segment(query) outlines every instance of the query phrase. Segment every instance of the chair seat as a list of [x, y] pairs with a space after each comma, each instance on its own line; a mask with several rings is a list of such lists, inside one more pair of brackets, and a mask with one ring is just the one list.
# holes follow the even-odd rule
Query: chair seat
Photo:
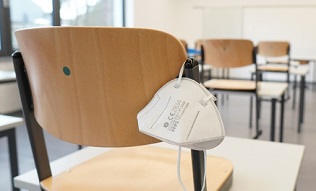
[[[225, 79], [221, 80], [217, 79], [213, 79], [213, 80], [206, 81], [204, 84], [205, 87], [210, 88], [216, 90], [226, 90], [235, 91], [233, 90], [240, 91], [250, 91], [255, 90], [255, 81], [245, 80], [229, 80]], [[259, 82], [258, 85], [258, 96], [262, 98], [280, 98], [285, 92], [288, 87], [288, 83], [276, 82]]]
[[[46, 190], [63, 191], [67, 191], [71, 190], [82, 191], [90, 190], [97, 191], [113, 191], [117, 190], [122, 191], [143, 191], [182, 190], [177, 178], [177, 151], [175, 150], [161, 148], [153, 146], [138, 146], [140, 147], [120, 148], [114, 149], [79, 165], [71, 169], [56, 176], [48, 178], [41, 182], [42, 187]], [[208, 156], [207, 165], [207, 186], [208, 190], [222, 190], [222, 188], [229, 188], [226, 184], [231, 184], [231, 180], [233, 169], [232, 163], [228, 160], [220, 157]], [[188, 190], [193, 190], [193, 186], [191, 156], [189, 152], [183, 151], [181, 161], [181, 177]], [[126, 158], [129, 159], [127, 164]]]
[[259, 87], [257, 92], [259, 97], [264, 98], [270, 99], [272, 98], [277, 99], [281, 98], [282, 95], [285, 94], [286, 91], [288, 87], [288, 83], [282, 82], [260, 82], [258, 85]]
[[211, 80], [204, 82], [204, 86], [208, 88], [214, 89], [227, 90], [250, 91], [255, 90], [255, 81], [243, 80], [236, 80], [218, 79], [214, 79], [212, 80]]
[[[212, 66], [207, 64], [204, 64], [203, 67], [204, 71], [211, 70], [212, 68]], [[199, 65], [199, 70], [202, 71], [202, 65]]]

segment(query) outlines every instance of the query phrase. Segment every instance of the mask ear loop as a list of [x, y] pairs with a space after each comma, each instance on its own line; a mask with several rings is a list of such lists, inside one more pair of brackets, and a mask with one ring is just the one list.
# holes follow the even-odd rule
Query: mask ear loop
[[[183, 190], [183, 191], [187, 191], [187, 190], [181, 178], [180, 168], [181, 154], [181, 146], [179, 146], [178, 149], [178, 155], [177, 168], [177, 172], [178, 180]], [[201, 191], [204, 191], [205, 190], [206, 182], [206, 177], [207, 161], [207, 155], [206, 150], [203, 150], [204, 156], [204, 170], [203, 185]]]
[[182, 179], [181, 178], [180, 168], [181, 154], [181, 146], [179, 146], [178, 149], [178, 155], [177, 168], [177, 172], [178, 180], [183, 190], [183, 191], [187, 191], [187, 190], [184, 184], [183, 183]]
[[[179, 146], [178, 151], [177, 171], [178, 180], [183, 190], [183, 191], [187, 191], [187, 190], [181, 178], [180, 168], [181, 154], [181, 146]], [[204, 170], [203, 185], [201, 191], [204, 191], [206, 184], [206, 172], [207, 166], [206, 168], [207, 159], [206, 150], [203, 150], [204, 154]], [[182, 64], [181, 70], [180, 68], [179, 76], [177, 82], [174, 87], [176, 88], [180, 87], [180, 85], [182, 77], [184, 70], [184, 68], [186, 61]], [[211, 97], [208, 97], [207, 100], [211, 99]]]
[[182, 66], [180, 70], [177, 82], [174, 87], [176, 88], [180, 87], [180, 85], [182, 77], [184, 70], [184, 68], [186, 61], [182, 64]]
[[204, 170], [203, 185], [201, 191], [204, 191], [206, 186], [206, 177], [207, 163], [207, 155], [206, 150], [203, 150], [204, 156]]

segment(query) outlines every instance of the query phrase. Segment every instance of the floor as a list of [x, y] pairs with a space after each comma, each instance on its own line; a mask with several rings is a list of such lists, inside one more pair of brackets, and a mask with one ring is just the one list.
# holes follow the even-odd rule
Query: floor
[[[297, 191], [310, 191], [315, 190], [316, 184], [316, 127], [313, 125], [316, 124], [316, 99], [312, 99], [316, 97], [316, 86], [309, 84], [306, 90], [305, 121], [303, 126], [303, 131], [299, 134], [297, 133], [298, 115], [298, 105], [296, 105], [296, 109], [292, 110], [292, 100], [290, 100], [286, 103], [285, 110], [285, 120], [284, 143], [302, 144], [306, 146], [305, 153], [297, 182]], [[249, 138], [254, 134], [254, 130], [249, 130], [249, 96], [236, 95], [227, 96], [222, 99], [219, 97], [220, 102], [218, 106], [224, 122], [226, 133], [229, 136]], [[25, 126], [16, 127], [17, 133], [19, 165], [19, 169], [20, 173], [26, 172], [34, 168], [34, 164]], [[10, 191], [11, 189], [7, 142], [6, 138], [0, 138], [0, 191]], [[45, 133], [48, 148], [50, 149], [49, 156], [50, 160], [53, 160], [77, 150], [77, 146], [60, 141]], [[262, 136], [258, 139], [265, 140], [269, 140], [270, 114], [270, 105], [267, 101], [262, 104], [262, 113], [260, 121], [260, 125], [263, 131]], [[21, 116], [20, 111], [11, 115]], [[279, 110], [277, 106], [277, 117]], [[222, 104], [221, 100], [225, 100]], [[260, 165], [260, 161], [255, 161], [259, 163]]]

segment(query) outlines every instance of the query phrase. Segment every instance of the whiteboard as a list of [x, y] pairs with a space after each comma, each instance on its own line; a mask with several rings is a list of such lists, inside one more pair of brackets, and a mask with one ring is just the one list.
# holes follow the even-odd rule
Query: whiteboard
[[[266, 40], [282, 40], [289, 41], [291, 45], [291, 57], [294, 58], [316, 59], [316, 6], [301, 6], [299, 7], [245, 7], [243, 11], [243, 37], [251, 40], [255, 43]], [[316, 76], [316, 67], [310, 65], [310, 73], [307, 77], [307, 81], [315, 81], [312, 76]]]

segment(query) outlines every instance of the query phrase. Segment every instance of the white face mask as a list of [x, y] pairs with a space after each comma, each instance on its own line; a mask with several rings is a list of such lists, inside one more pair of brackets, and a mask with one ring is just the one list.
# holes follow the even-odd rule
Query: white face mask
[[180, 71], [179, 78], [171, 81], [166, 84], [161, 88], [158, 91], [148, 105], [147, 105], [139, 112], [137, 116], [139, 128], [141, 132], [158, 139], [171, 144], [196, 150], [206, 150], [214, 148], [223, 141], [225, 134], [221, 117], [214, 102], [216, 99], [204, 86], [189, 78], [182, 78], [182, 73], [184, 68], [184, 64]]
[[[214, 148], [222, 142], [225, 136], [225, 133], [222, 120], [214, 102], [216, 99], [204, 86], [189, 78], [182, 78], [184, 67], [184, 63], [180, 69], [179, 78], [171, 81], [158, 90], [153, 98], [137, 115], [139, 130], [143, 133], [156, 138], [160, 140], [180, 147], [179, 148], [178, 175], [179, 173], [179, 167], [181, 147], [184, 147], [196, 150], [206, 150]], [[181, 178], [179, 178], [181, 185], [185, 191], [185, 188], [182, 183]]]

